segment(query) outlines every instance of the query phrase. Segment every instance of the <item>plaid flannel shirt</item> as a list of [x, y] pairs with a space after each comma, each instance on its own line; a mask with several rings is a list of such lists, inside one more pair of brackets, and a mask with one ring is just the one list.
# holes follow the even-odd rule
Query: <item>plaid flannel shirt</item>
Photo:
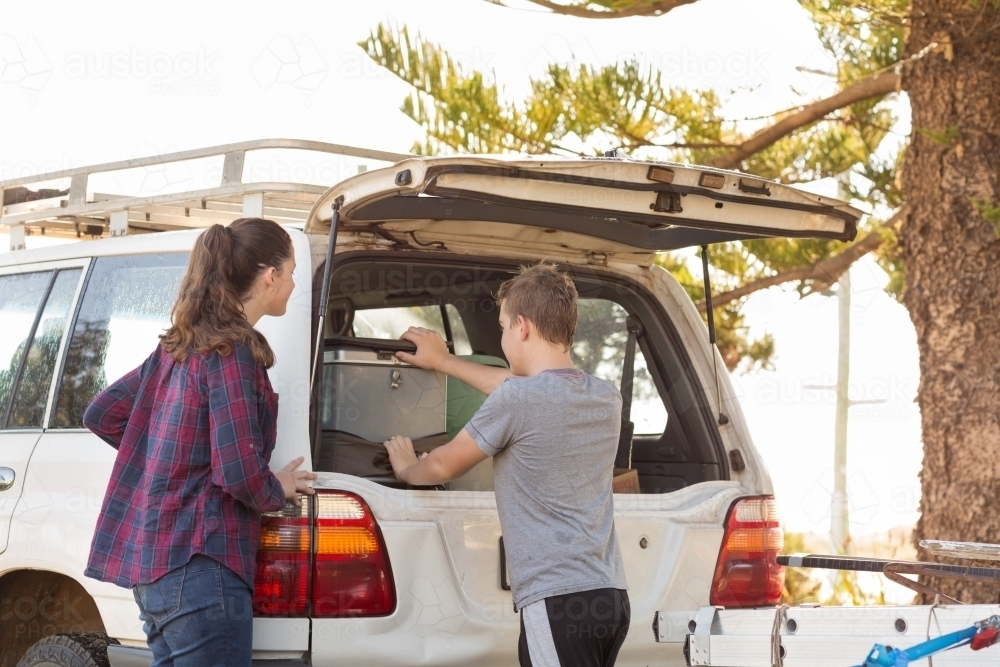
[[85, 576], [127, 587], [150, 582], [188, 562], [196, 553], [211, 557], [233, 570], [253, 589], [262, 512], [281, 509], [285, 502], [281, 484], [267, 466], [276, 440], [277, 402], [265, 369], [256, 362], [249, 347], [237, 344], [230, 355], [192, 353], [180, 364], [160, 346], [142, 364], [99, 394], [86, 410], [83, 424], [118, 451], [92, 543]]

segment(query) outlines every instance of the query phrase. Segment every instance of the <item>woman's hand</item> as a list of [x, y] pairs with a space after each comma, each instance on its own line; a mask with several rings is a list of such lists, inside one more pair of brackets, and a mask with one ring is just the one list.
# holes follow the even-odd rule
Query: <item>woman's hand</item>
[[418, 457], [413, 447], [412, 441], [409, 437], [401, 436], [394, 436], [383, 443], [386, 448], [393, 471], [397, 478], [402, 481], [408, 481], [404, 476], [409, 469], [418, 464], [420, 460], [427, 456], [426, 452]]
[[415, 355], [400, 351], [396, 353], [396, 358], [421, 368], [442, 371], [450, 355], [446, 342], [437, 332], [421, 327], [411, 327], [399, 337], [413, 343], [418, 347]]
[[314, 494], [314, 490], [306, 483], [317, 478], [317, 474], [306, 471], [295, 471], [304, 461], [304, 457], [299, 456], [274, 473], [281, 484], [286, 499], [291, 501], [297, 506], [301, 506], [301, 502], [298, 497], [299, 492], [309, 495]]

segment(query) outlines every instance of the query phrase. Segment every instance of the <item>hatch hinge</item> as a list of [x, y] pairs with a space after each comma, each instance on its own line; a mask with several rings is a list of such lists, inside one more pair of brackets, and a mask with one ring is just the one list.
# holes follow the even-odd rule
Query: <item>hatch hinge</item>
[[590, 252], [587, 258], [587, 264], [594, 265], [607, 266], [608, 255], [603, 252]]
[[359, 244], [374, 245], [378, 244], [379, 238], [374, 232], [355, 232], [354, 234], [355, 242]]

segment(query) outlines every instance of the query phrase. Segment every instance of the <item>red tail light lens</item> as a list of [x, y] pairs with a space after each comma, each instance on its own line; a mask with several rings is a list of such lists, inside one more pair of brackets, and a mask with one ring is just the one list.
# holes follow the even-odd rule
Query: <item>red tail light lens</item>
[[263, 517], [258, 553], [253, 604], [254, 614], [260, 616], [304, 616], [308, 614], [309, 597], [309, 583], [310, 531], [308, 498], [301, 496], [302, 507], [288, 504], [281, 511], [265, 513]]
[[396, 606], [395, 589], [387, 552], [382, 535], [367, 504], [357, 495], [345, 492], [317, 491], [315, 498], [317, 509], [316, 543], [312, 585], [314, 617], [379, 616], [391, 614]]
[[727, 517], [725, 533], [714, 576], [710, 598], [711, 604], [731, 608], [769, 606], [779, 604], [784, 581], [784, 569], [775, 561], [783, 546], [783, 535], [779, 522], [777, 509], [773, 496], [738, 499], [731, 507]]

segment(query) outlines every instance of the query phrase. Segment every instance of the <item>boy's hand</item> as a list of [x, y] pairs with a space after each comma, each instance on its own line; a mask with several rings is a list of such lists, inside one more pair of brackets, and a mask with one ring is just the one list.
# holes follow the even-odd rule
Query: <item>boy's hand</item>
[[300, 506], [301, 502], [298, 498], [298, 493], [303, 493], [309, 495], [314, 494], [314, 490], [306, 483], [310, 480], [316, 480], [317, 474], [306, 471], [296, 471], [295, 469], [304, 462], [304, 457], [298, 457], [279, 470], [274, 472], [275, 475], [281, 484], [286, 499], [292, 501], [295, 505]]
[[397, 478], [403, 481], [407, 481], [404, 477], [405, 472], [410, 468], [418, 464], [421, 459], [427, 456], [427, 452], [418, 457], [413, 447], [412, 441], [409, 437], [401, 436], [394, 436], [383, 443], [386, 448], [393, 471]]
[[400, 351], [396, 353], [396, 357], [405, 362], [421, 368], [442, 371], [445, 364], [450, 354], [445, 341], [437, 332], [421, 327], [411, 327], [399, 337], [413, 343], [418, 347], [415, 355]]

